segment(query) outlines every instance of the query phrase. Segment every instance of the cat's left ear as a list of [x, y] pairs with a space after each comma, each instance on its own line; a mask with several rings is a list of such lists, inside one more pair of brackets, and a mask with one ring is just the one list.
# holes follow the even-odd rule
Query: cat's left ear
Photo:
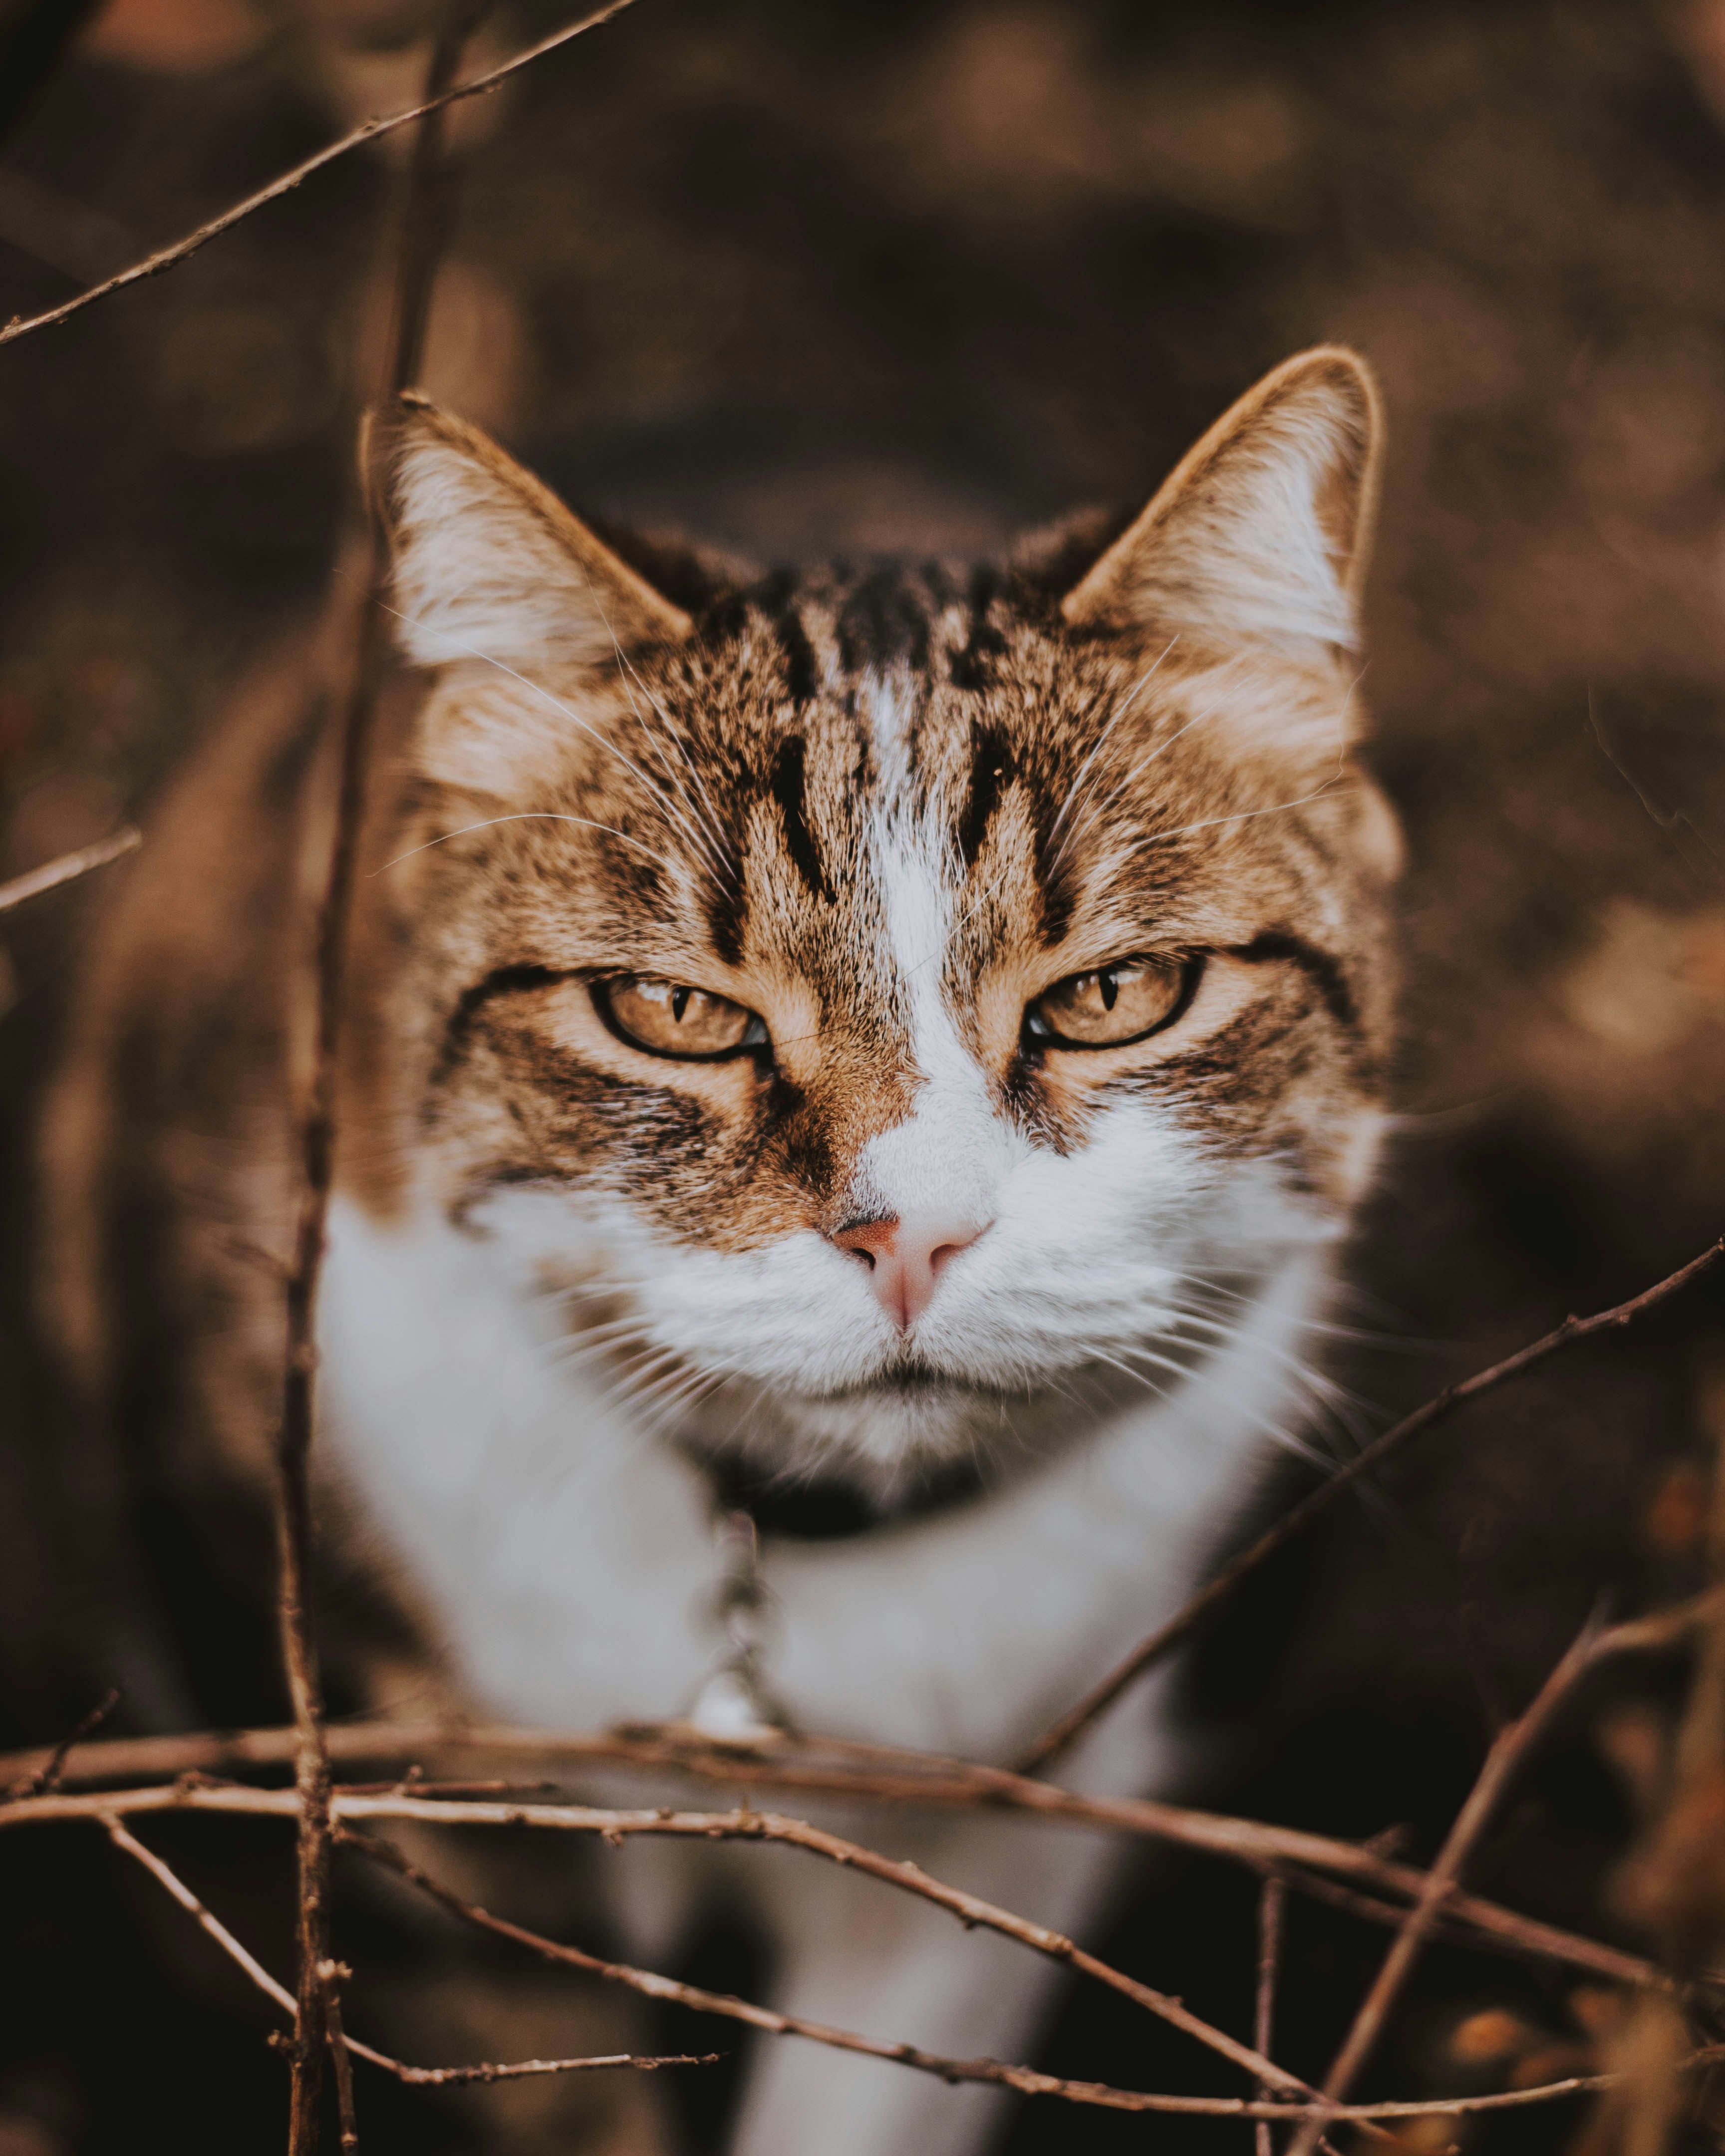
[[393, 542], [397, 640], [410, 661], [434, 668], [469, 659], [526, 676], [618, 665], [618, 652], [686, 639], [693, 623], [578, 520], [552, 493], [483, 434], [412, 392], [369, 425], [361, 453]]
[[1359, 639], [1358, 605], [1377, 501], [1383, 431], [1380, 402], [1372, 374], [1356, 353], [1327, 346], [1290, 358], [1242, 398], [1187, 454], [1143, 511], [1065, 598], [1062, 612], [1075, 628], [1196, 635], [1208, 644], [1279, 645], [1296, 656], [1315, 655], [1315, 648], [1354, 649]]

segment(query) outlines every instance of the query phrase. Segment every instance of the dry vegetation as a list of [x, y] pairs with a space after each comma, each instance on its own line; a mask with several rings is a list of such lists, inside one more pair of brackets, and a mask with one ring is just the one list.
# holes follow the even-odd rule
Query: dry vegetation
[[[387, 82], [413, 152], [343, 198], [384, 240], [386, 276], [349, 235], [338, 306], [328, 264], [275, 261], [259, 241], [247, 297], [164, 305], [134, 335], [209, 480], [223, 460], [254, 485], [258, 457], [313, 457], [364, 396], [444, 371], [444, 394], [548, 439], [594, 396], [627, 448], [631, 413], [675, 413], [680, 370], [724, 377], [792, 310], [712, 223], [659, 255], [763, 311], [727, 348], [658, 319], [605, 250], [625, 252], [678, 192], [658, 190], [629, 131], [654, 113], [693, 131], [704, 109], [840, 135], [829, 208], [840, 228], [878, 215], [901, 249], [913, 315], [953, 347], [929, 365], [939, 398], [980, 368], [996, 412], [1054, 444], [988, 499], [965, 452], [916, 471], [875, 459], [840, 536], [985, 539], [1163, 443], [1157, 424], [1125, 417], [1127, 382], [1073, 360], [1116, 427], [1049, 388], [1052, 362], [991, 287], [1015, 243], [1057, 312], [1064, 278], [1089, 278], [1086, 326], [1132, 270], [1131, 205], [1156, 203], [1163, 237], [1194, 228], [1212, 249], [1209, 288], [1169, 296], [1159, 333], [1173, 434], [1240, 352], [1299, 342], [1307, 325], [1353, 335], [1384, 364], [1404, 443], [1383, 568], [1382, 753], [1415, 834], [1409, 1099], [1432, 1114], [1362, 1241], [1378, 1332], [1481, 1347], [1477, 1375], [1446, 1345], [1347, 1374], [1388, 1428], [1314, 1477], [1296, 1462], [1214, 1585], [1050, 1732], [1019, 1771], [841, 1746], [818, 1736], [744, 1751], [672, 1728], [556, 1734], [328, 1719], [317, 1666], [307, 1460], [315, 1418], [311, 1347], [333, 1139], [330, 1081], [382, 614], [357, 608], [316, 975], [305, 985], [317, 1045], [304, 1111], [305, 1207], [285, 1290], [276, 1612], [291, 1726], [110, 1735], [95, 1718], [0, 1763], [8, 1847], [56, 1829], [55, 1953], [75, 1969], [98, 1950], [96, 1835], [271, 2003], [290, 2151], [412, 2140], [414, 2114], [372, 2108], [376, 2075], [410, 2087], [710, 2064], [717, 2022], [1060, 2100], [1034, 2107], [1186, 2117], [1260, 2150], [1447, 2148], [1475, 2135], [1626, 2156], [1719, 2144], [1713, 2083], [1725, 2058], [1725, 1399], [1710, 1345], [1724, 1193], [1712, 1112], [1725, 1007], [1725, 915], [1712, 851], [1725, 528], [1725, 305], [1709, 252], [1725, 236], [1725, 157], [1706, 104], [1714, 48], [1707, 12], [1688, 20], [1687, 67], [1651, 18], [1536, 12], [1393, 31], [1383, 10], [1314, 17], [1296, 38], [1242, 14], [1244, 54], [1195, 33], [1158, 44], [1108, 12], [985, 6], [883, 31], [842, 124], [809, 85], [835, 56], [788, 49], [771, 11], [739, 28], [673, 14], [561, 46], [616, 7], [518, 44], [500, 18], [388, 22], [307, 12], [283, 50], [325, 112], [352, 119]], [[1086, 2074], [1065, 2032], [1038, 2066], [934, 2056], [814, 2025], [482, 1907], [378, 1830], [696, 1836], [788, 1845], [757, 1860], [837, 1862], [1063, 1964], [1132, 2015]], [[194, 567], [165, 611], [101, 535], [48, 520], [35, 618], [0, 681], [0, 721], [23, 742], [0, 912], [71, 903], [48, 894], [135, 843], [90, 829], [151, 775], [177, 737], [165, 684], [203, 694], [223, 665], [193, 659], [213, 603], [232, 601], [211, 641], [234, 652], [269, 613], [264, 545], [239, 592]], [[362, 2041], [364, 1967], [331, 1933], [338, 1884], [372, 1875], [525, 1956], [703, 2016], [700, 2045], [640, 2055], [406, 2063]], [[894, 1807], [985, 1806], [1181, 1851], [1199, 1867], [1155, 1890], [1208, 1921], [1215, 1963], [1136, 1973], [1158, 1943], [1130, 1932], [1094, 1953], [894, 1861]], [[367, 122], [133, 269], [98, 258], [121, 222], [57, 186], [0, 172], [0, 228], [29, 228], [92, 289], [26, 305], [0, 342], [51, 437], [65, 408], [31, 355], [77, 335], [89, 381], [116, 363], [92, 339], [117, 295], [216, 247], [247, 244], [306, 177], [388, 131]], [[4, 1595], [20, 1736], [69, 1725], [68, 1687], [107, 1686], [110, 1630], [66, 1615], [89, 1581], [74, 1560], [76, 1494], [22, 1439], [9, 1471], [22, 1527]], [[1132, 1678], [1199, 1633], [1195, 1711], [1233, 1732], [1229, 1808], [1101, 1801], [1062, 1790], [1056, 1774], [1076, 1732]], [[0, 2067], [0, 2150], [107, 2148], [86, 2066], [110, 2029]], [[765, 458], [754, 506], [725, 512], [814, 544], [855, 471], [844, 454]], [[110, 10], [99, 34], [203, 38], [239, 104], [274, 95], [240, 9]], [[542, 380], [529, 388], [524, 293], [627, 295], [637, 337], [592, 326], [582, 365], [558, 370], [560, 329], [540, 306]], [[455, 141], [452, 99], [540, 71], [528, 125]], [[842, 1797], [878, 1811], [880, 1848], [756, 1807], [766, 1792]], [[340, 322], [347, 373], [321, 408], [290, 362], [295, 325]], [[489, 1779], [603, 1767], [642, 1779], [639, 1810], [580, 1803], [555, 1784]], [[155, 2044], [198, 2058], [239, 2037], [200, 2004], [146, 2020]], [[298, 1837], [291, 1936], [254, 1876], [286, 1852], [244, 1822], [291, 1822]], [[834, 440], [860, 393], [835, 348], [805, 335]], [[237, 1831], [213, 1876], [253, 1881], [232, 1907], [194, 1883], [185, 1835]], [[562, 234], [527, 187], [542, 152], [582, 230]], [[307, 587], [340, 526], [328, 499], [296, 563]], [[916, 377], [907, 348], [873, 361], [885, 396]], [[1396, 1712], [1442, 1722], [1448, 1753], [1422, 1752]], [[51, 1414], [22, 1378], [8, 1396], [21, 1430]], [[694, 1784], [730, 1786], [723, 1810], [665, 1807]], [[1017, 327], [1004, 359], [979, 356], [989, 311]], [[65, 937], [20, 943], [24, 966], [64, 966]], [[93, 517], [100, 470], [73, 470], [70, 506]], [[13, 1017], [22, 1059], [46, 1057], [45, 1029]], [[572, 185], [564, 137], [598, 131]], [[921, 218], [957, 256], [949, 293]], [[604, 40], [638, 33], [631, 58], [605, 60]]]

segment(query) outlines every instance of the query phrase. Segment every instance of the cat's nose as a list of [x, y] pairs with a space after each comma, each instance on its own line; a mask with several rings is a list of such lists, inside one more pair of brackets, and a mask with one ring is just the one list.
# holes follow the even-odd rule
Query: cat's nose
[[980, 1238], [988, 1224], [951, 1215], [909, 1214], [854, 1224], [837, 1229], [829, 1238], [836, 1246], [868, 1266], [872, 1288], [881, 1305], [901, 1331], [908, 1331], [932, 1301], [940, 1273], [948, 1260]]

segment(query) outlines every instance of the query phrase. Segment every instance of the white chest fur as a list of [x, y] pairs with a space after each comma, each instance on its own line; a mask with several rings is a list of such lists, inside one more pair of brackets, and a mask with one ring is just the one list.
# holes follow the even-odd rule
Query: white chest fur
[[[491, 1247], [430, 1216], [385, 1229], [345, 1203], [336, 1209], [321, 1313], [326, 1435], [334, 1468], [360, 1502], [386, 1565], [400, 1566], [441, 1623], [455, 1670], [484, 1712], [569, 1728], [684, 1714], [725, 1649], [714, 1604], [720, 1573], [708, 1486], [698, 1471], [576, 1364], [552, 1312], [512, 1280]], [[1252, 1455], [1298, 1411], [1297, 1348], [1322, 1277], [1321, 1255], [1310, 1250], [1285, 1263], [1220, 1352], [1169, 1396], [1124, 1413], [1049, 1464], [969, 1506], [845, 1542], [768, 1546], [767, 1576], [773, 1610], [764, 1671], [772, 1691], [804, 1726], [834, 1734], [988, 1758], [1005, 1758], [1176, 1604], [1244, 1486]]]

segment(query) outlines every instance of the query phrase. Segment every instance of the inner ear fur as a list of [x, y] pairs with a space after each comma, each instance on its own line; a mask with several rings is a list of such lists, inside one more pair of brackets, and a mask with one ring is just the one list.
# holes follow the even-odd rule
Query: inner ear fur
[[413, 392], [370, 420], [361, 454], [392, 542], [397, 642], [411, 662], [431, 667], [475, 659], [522, 673], [615, 665], [618, 651], [682, 640], [692, 633], [691, 619], [605, 545], [547, 489], [484, 434]]
[[1353, 650], [1359, 640], [1358, 606], [1377, 503], [1383, 433], [1380, 398], [1371, 371], [1354, 352], [1332, 345], [1286, 360], [1249, 392], [1189, 452], [1134, 522], [1107, 549], [1061, 602], [1065, 619], [1076, 629], [1192, 633], [1209, 643], [1264, 642], [1309, 653], [1313, 645]]

